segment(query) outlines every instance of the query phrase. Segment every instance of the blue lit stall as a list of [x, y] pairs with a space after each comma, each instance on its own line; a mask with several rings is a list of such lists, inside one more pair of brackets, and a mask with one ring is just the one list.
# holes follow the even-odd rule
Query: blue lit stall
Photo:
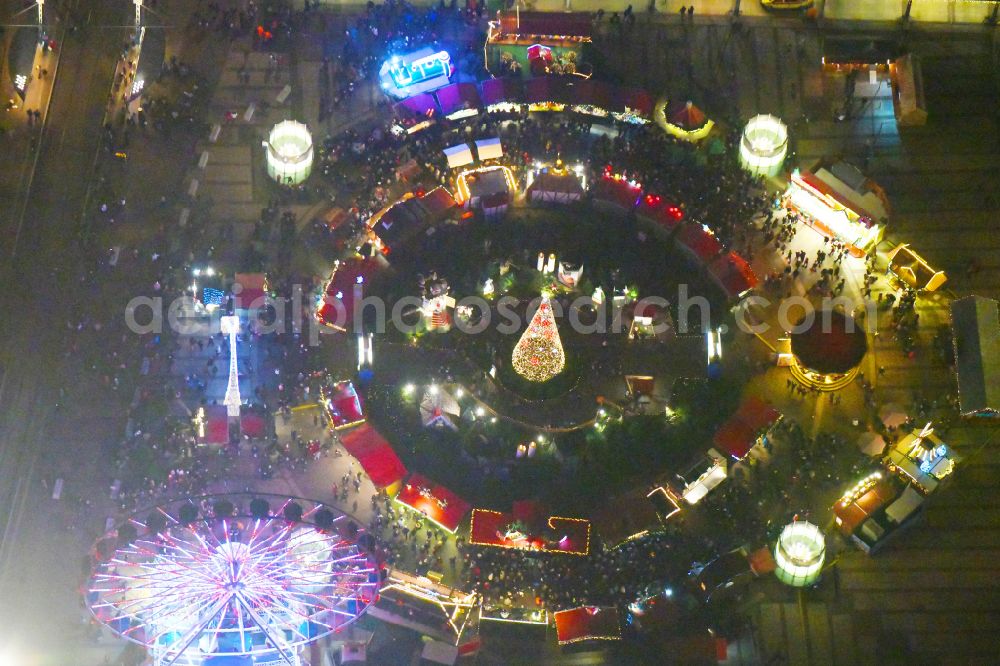
[[379, 74], [380, 84], [387, 94], [397, 99], [403, 99], [422, 93], [430, 92], [447, 85], [454, 70], [450, 56], [446, 51], [436, 51], [430, 47], [425, 47], [408, 54], [392, 56], [382, 64]]

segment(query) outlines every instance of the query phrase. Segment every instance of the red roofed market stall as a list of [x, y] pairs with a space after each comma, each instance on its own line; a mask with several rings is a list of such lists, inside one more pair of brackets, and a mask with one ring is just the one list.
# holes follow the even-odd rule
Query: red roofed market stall
[[713, 439], [714, 444], [717, 449], [726, 453], [737, 460], [742, 460], [760, 440], [762, 436], [781, 419], [781, 413], [769, 404], [752, 396], [745, 399], [735, 414], [728, 419], [716, 432]]
[[321, 401], [330, 428], [334, 430], [344, 429], [363, 423], [365, 419], [362, 401], [351, 381], [342, 381], [331, 387], [322, 387], [321, 392]]
[[621, 631], [616, 607], [581, 606], [577, 608], [554, 612], [558, 644], [563, 645], [589, 640], [621, 640]]
[[627, 179], [619, 175], [606, 171], [603, 176], [597, 179], [592, 188], [595, 205], [606, 209], [610, 208], [619, 211], [627, 212], [633, 209], [642, 194], [642, 186], [638, 183]]
[[399, 503], [422, 514], [434, 523], [451, 532], [456, 531], [462, 519], [470, 511], [470, 504], [448, 489], [418, 474], [412, 474], [400, 490], [395, 499]]
[[515, 549], [579, 555], [587, 555], [589, 551], [591, 525], [589, 520], [574, 518], [550, 517], [541, 521], [536, 519], [532, 512], [522, 510], [517, 502], [511, 513], [482, 509], [473, 509], [469, 542], [473, 544]]
[[367, 424], [360, 427], [343, 436], [340, 442], [344, 447], [360, 464], [375, 486], [381, 488], [385, 488], [393, 485], [402, 480], [407, 474], [407, 470], [390, 445], [375, 429]]
[[710, 276], [726, 293], [730, 299], [735, 299], [757, 286], [759, 280], [747, 261], [733, 251], [709, 264], [708, 268]]

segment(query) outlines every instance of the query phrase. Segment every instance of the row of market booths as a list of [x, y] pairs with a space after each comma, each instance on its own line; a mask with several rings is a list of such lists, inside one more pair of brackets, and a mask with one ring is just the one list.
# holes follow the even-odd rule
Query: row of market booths
[[[455, 533], [470, 514], [469, 542], [475, 545], [542, 553], [582, 556], [589, 554], [591, 545], [591, 522], [585, 519], [549, 515], [539, 503], [532, 501], [515, 502], [510, 512], [471, 508], [470, 504], [451, 490], [419, 474], [408, 471], [387, 440], [372, 426], [365, 422], [362, 403], [350, 382], [339, 382], [323, 392], [321, 398], [330, 428], [336, 430], [351, 429], [341, 436], [341, 444], [358, 462], [375, 486], [390, 495], [401, 508], [417, 513], [448, 532]], [[510, 623], [546, 627], [555, 619], [559, 628], [565, 615], [551, 614], [542, 607], [524, 608], [485, 605], [477, 594], [461, 590], [442, 583], [443, 573], [432, 571], [414, 573], [391, 567], [385, 574], [379, 599], [368, 612], [374, 617], [419, 631], [434, 645], [432, 651], [451, 660], [478, 650], [480, 622]], [[619, 635], [616, 610], [615, 614], [614, 635]]]
[[704, 268], [706, 274], [726, 295], [728, 299], [735, 300], [756, 287], [759, 281], [748, 261], [734, 251], [728, 251], [711, 230], [703, 224], [686, 223], [683, 208], [658, 194], [644, 190], [642, 184], [607, 169], [592, 187], [592, 196], [597, 207], [628, 214], [634, 213], [639, 221], [647, 226], [655, 236], [664, 241], [672, 241], [698, 265]]
[[452, 83], [433, 92], [420, 93], [394, 104], [395, 116], [405, 123], [404, 130], [412, 132], [424, 128], [418, 124], [440, 116], [453, 120], [476, 115], [481, 111], [557, 111], [570, 110], [597, 117], [635, 123], [649, 123], [654, 111], [654, 99], [647, 91], [635, 88], [620, 87], [601, 81], [572, 76], [541, 76], [530, 79], [506, 78], [487, 79], [478, 84], [466, 82]]

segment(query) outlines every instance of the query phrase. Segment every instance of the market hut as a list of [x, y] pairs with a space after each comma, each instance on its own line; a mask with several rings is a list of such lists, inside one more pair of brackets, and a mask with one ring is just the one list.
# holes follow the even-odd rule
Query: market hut
[[612, 607], [582, 606], [576, 608], [559, 611], [554, 614], [558, 644], [565, 645], [582, 641], [605, 640], [621, 640], [621, 631], [617, 608]]
[[979, 296], [969, 296], [952, 302], [951, 309], [953, 344], [959, 396], [960, 413], [964, 416], [1000, 416], [1000, 317], [1000, 305], [997, 300]]
[[504, 111], [515, 111], [519, 109], [523, 101], [524, 93], [522, 80], [515, 78], [498, 78], [485, 80], [481, 85], [481, 100], [487, 111], [493, 112]]
[[805, 386], [823, 391], [839, 390], [852, 381], [858, 372], [860, 364], [868, 349], [867, 337], [864, 329], [849, 316], [832, 309], [824, 309], [813, 314], [812, 320], [807, 327], [804, 320], [799, 322], [790, 337], [791, 361], [790, 367], [793, 377]]
[[720, 257], [708, 265], [708, 272], [713, 281], [722, 289], [730, 300], [738, 299], [757, 286], [759, 282], [757, 277], [749, 263], [735, 252], [731, 252]]
[[628, 212], [635, 208], [642, 194], [642, 188], [641, 184], [622, 175], [612, 173], [610, 168], [605, 170], [603, 176], [597, 178], [592, 189], [595, 207], [616, 212]]
[[411, 474], [395, 498], [396, 502], [419, 513], [438, 526], [452, 533], [458, 529], [462, 519], [471, 509], [470, 504], [452, 491], [418, 474]]
[[356, 459], [377, 488], [388, 488], [394, 486], [406, 476], [407, 470], [390, 445], [370, 424], [365, 424], [341, 437], [341, 445]]
[[449, 119], [456, 119], [476, 115], [482, 104], [477, 87], [473, 84], [468, 82], [451, 84], [438, 90], [434, 93], [442, 114]]
[[320, 392], [320, 400], [329, 427], [333, 430], [341, 430], [365, 423], [365, 415], [362, 401], [351, 381], [342, 381], [329, 386], [324, 386]]
[[751, 395], [743, 401], [737, 411], [725, 422], [721, 425], [714, 435], [713, 441], [715, 448], [728, 454], [736, 461], [744, 459], [754, 447], [761, 443], [782, 417], [781, 413], [771, 405]]
[[384, 259], [377, 257], [353, 257], [337, 263], [324, 288], [324, 293], [315, 310], [315, 315], [319, 323], [342, 333], [352, 329], [355, 322], [355, 302], [360, 303], [366, 281], [385, 265]]
[[527, 189], [527, 198], [533, 202], [556, 203], [565, 204], [580, 200], [584, 191], [582, 166], [572, 169], [565, 166], [561, 160], [557, 160], [556, 164], [551, 166], [543, 166], [531, 172]]

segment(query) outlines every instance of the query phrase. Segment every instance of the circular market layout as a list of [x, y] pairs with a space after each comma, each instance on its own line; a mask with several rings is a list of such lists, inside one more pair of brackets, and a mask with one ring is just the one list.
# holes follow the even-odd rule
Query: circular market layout
[[[630, 664], [632, 642], [655, 646], [660, 659], [677, 640], [710, 662], [726, 640], [747, 637], [740, 616], [760, 589], [786, 606], [815, 592], [850, 548], [874, 555], [918, 521], [928, 498], [948, 485], [961, 460], [947, 440], [948, 404], [878, 405], [872, 383], [885, 372], [873, 333], [879, 319], [912, 360], [917, 302], [945, 281], [906, 244], [896, 245], [885, 266], [879, 250], [891, 212], [885, 193], [855, 166], [834, 157], [799, 166], [794, 150], [801, 125], [764, 114], [735, 118], [704, 90], [705, 110], [689, 84], [651, 92], [614, 80], [591, 46], [592, 21], [505, 11], [460, 45], [432, 29], [437, 13], [385, 6], [368, 11], [398, 19], [394, 30], [347, 28], [343, 55], [322, 54], [319, 99], [285, 68], [291, 58], [261, 53], [273, 102], [226, 113], [199, 159], [180, 224], [207, 245], [152, 288], [156, 299], [179, 294], [180, 316], [205, 328], [144, 339], [143, 376], [173, 380], [136, 392], [117, 476], [111, 497], [127, 514], [96, 543], [84, 589], [95, 621], [143, 649], [155, 664], [308, 663], [335, 644], [342, 662], [391, 643], [374, 629], [388, 624], [419, 635], [423, 658], [457, 661], [482, 649], [491, 626], [554, 627], [559, 646], [615, 644], [608, 657]], [[197, 188], [243, 172], [228, 159], [246, 148], [253, 129], [249, 206], [263, 205], [245, 240], [221, 229], [216, 240], [188, 221], [219, 202], [198, 200]], [[364, 85], [371, 104], [331, 118], [329, 81], [341, 77], [336, 94], [348, 98]], [[967, 354], [969, 341], [942, 329], [934, 345]], [[955, 302], [954, 320], [977, 321], [988, 306]], [[239, 245], [238, 273], [213, 258]], [[978, 413], [966, 380], [961, 413]], [[157, 504], [138, 513], [124, 508], [137, 498]], [[468, 38], [470, 25], [449, 26]]]

